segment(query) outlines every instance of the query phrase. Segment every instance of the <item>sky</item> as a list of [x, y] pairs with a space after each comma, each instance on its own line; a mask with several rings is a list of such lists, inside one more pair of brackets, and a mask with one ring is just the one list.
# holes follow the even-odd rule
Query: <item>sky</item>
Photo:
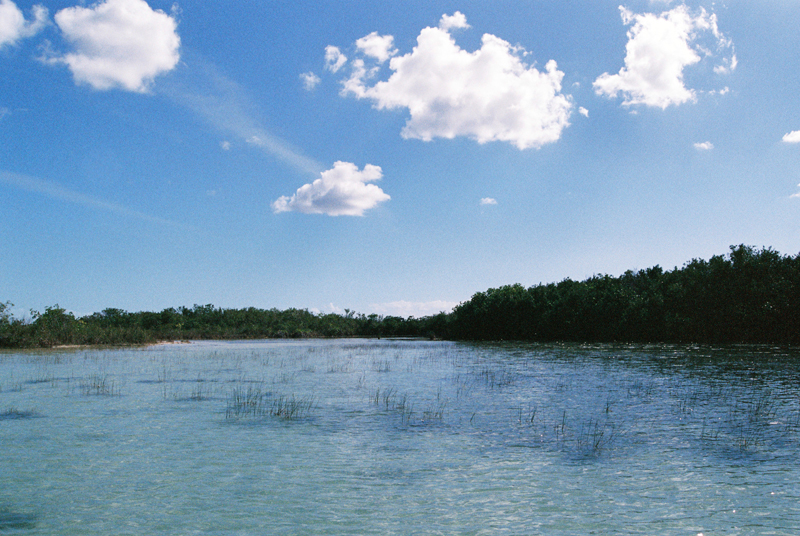
[[352, 311], [418, 317], [448, 310], [480, 291], [518, 282], [526, 286], [662, 266], [671, 270], [693, 259], [728, 253], [730, 245], [747, 244], [796, 256], [800, 245], [800, 2], [744, 0], [708, 2], [630, 1], [328, 1], [106, 0], [101, 2], [0, 0], [0, 298], [18, 318], [57, 304], [81, 316], [113, 307], [133, 312], [209, 304], [224, 308], [299, 308], [321, 313]]

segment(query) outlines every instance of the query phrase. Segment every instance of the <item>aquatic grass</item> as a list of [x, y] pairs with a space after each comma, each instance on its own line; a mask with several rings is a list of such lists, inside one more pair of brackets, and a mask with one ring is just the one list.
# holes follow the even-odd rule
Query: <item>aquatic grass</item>
[[617, 434], [617, 430], [613, 423], [605, 420], [591, 418], [586, 422], [582, 423], [580, 429], [575, 438], [575, 446], [577, 451], [587, 455], [596, 456], [612, 445], [615, 440]]
[[477, 374], [477, 376], [480, 381], [491, 389], [499, 389], [513, 385], [517, 378], [516, 374], [508, 370], [496, 371], [492, 366], [484, 366]]
[[380, 373], [386, 373], [391, 372], [391, 361], [387, 359], [383, 360], [377, 360], [373, 361], [372, 366], [373, 371]]
[[422, 422], [439, 421], [443, 421], [445, 410], [447, 406], [447, 401], [445, 400], [432, 401], [422, 412], [421, 417]]
[[315, 397], [297, 397], [293, 394], [289, 396], [282, 395], [274, 396], [271, 392], [265, 391], [259, 386], [249, 386], [245, 389], [241, 387], [235, 388], [228, 399], [226, 414], [226, 419], [258, 418], [265, 417], [274, 417], [284, 420], [296, 420], [307, 417], [316, 406]]
[[213, 397], [213, 389], [204, 382], [199, 380], [192, 388], [188, 395], [184, 392], [179, 390], [174, 392], [172, 398], [176, 401], [190, 401], [197, 402], [211, 400]]
[[86, 378], [79, 380], [79, 388], [84, 395], [89, 396], [118, 396], [121, 394], [119, 388], [115, 385], [114, 381], [104, 374], [94, 374]]

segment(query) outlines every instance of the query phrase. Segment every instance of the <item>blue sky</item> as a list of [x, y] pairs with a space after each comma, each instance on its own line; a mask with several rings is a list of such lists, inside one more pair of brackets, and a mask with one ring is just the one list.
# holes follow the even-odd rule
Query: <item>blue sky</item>
[[535, 1], [253, 2], [108, 0], [104, 2], [0, 0], [0, 301], [12, 301], [17, 317], [56, 303], [82, 316], [110, 307], [136, 311], [209, 303], [222, 307], [290, 308], [420, 316], [448, 309], [480, 290], [518, 282], [526, 286], [660, 265], [668, 269], [728, 251], [728, 245], [744, 243], [796, 255], [800, 247], [800, 2]]

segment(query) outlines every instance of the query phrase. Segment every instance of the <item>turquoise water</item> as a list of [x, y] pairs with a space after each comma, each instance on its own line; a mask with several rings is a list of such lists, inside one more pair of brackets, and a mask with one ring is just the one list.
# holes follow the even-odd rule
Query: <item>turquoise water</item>
[[554, 535], [623, 534], [769, 534], [800, 534], [800, 360], [797, 352], [760, 347], [522, 345], [379, 340], [205, 342], [130, 349], [93, 349], [0, 353], [0, 534], [541, 534]]

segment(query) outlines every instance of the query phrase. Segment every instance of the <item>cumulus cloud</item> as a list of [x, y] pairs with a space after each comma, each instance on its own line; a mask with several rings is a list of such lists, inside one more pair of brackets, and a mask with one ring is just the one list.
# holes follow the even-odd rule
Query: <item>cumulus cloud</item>
[[497, 203], [496, 199], [488, 197], [487, 197], [480, 199], [480, 205], [497, 205]]
[[176, 31], [177, 23], [173, 18], [160, 10], [154, 10], [143, 0], [107, 0], [88, 8], [79, 6], [64, 9], [55, 14], [55, 22], [75, 51], [49, 59], [50, 63], [63, 63], [67, 65], [77, 83], [85, 83], [99, 90], [118, 88], [138, 92], [146, 92], [152, 84], [155, 77], [173, 69], [179, 60], [180, 39]]
[[376, 304], [371, 304], [370, 307], [375, 313], [392, 316], [397, 316], [405, 318], [412, 316], [417, 318], [434, 315], [443, 312], [447, 313], [451, 312], [454, 307], [459, 303], [441, 300], [437, 300], [426, 302], [412, 302], [401, 300], [392, 302]]
[[[702, 37], [711, 36], [718, 50], [732, 49], [732, 43], [718, 31], [716, 16], [701, 9], [698, 15], [692, 15], [686, 6], [682, 5], [660, 15], [650, 14], [635, 14], [620, 6], [621, 16], [624, 24], [633, 26], [628, 32], [628, 42], [626, 46], [625, 66], [616, 74], [603, 73], [593, 84], [597, 94], [612, 98], [620, 94], [624, 97], [623, 106], [642, 104], [664, 109], [670, 105], [676, 105], [695, 100], [696, 94], [694, 90], [686, 87], [684, 83], [684, 69], [701, 61], [702, 56], [711, 56], [710, 50], [700, 42]], [[734, 55], [717, 70], [729, 72], [736, 68], [736, 59]]]
[[342, 53], [338, 47], [329, 45], [325, 49], [325, 68], [335, 74], [347, 61], [347, 57]]
[[452, 15], [444, 14], [440, 20], [439, 24], [439, 28], [445, 31], [449, 31], [451, 29], [467, 29], [471, 27], [467, 22], [466, 16], [459, 11], [457, 11]]
[[301, 73], [300, 78], [303, 83], [304, 89], [308, 91], [312, 90], [320, 83], [321, 79], [317, 75], [312, 72]]
[[379, 63], [383, 63], [397, 52], [393, 44], [394, 37], [390, 35], [380, 36], [377, 32], [373, 32], [368, 35], [357, 40], [356, 47], [365, 55], [376, 59]]
[[588, 117], [589, 115], [589, 110], [583, 107], [579, 107], [578, 112], [585, 117]]
[[694, 148], [700, 151], [708, 151], [714, 148], [713, 144], [708, 141], [703, 142], [693, 143]]
[[12, 45], [21, 39], [32, 36], [39, 32], [48, 22], [48, 10], [44, 7], [40, 5], [36, 5], [32, 8], [33, 20], [26, 21], [22, 11], [10, 0], [0, 0], [0, 48], [6, 45]]
[[786, 143], [800, 143], [800, 130], [796, 130], [798, 131], [793, 131], [788, 133], [783, 136], [782, 141]]
[[378, 166], [367, 164], [361, 172], [354, 163], [336, 161], [332, 169], [322, 172], [321, 177], [310, 184], [304, 184], [292, 197], [282, 196], [271, 204], [275, 213], [295, 211], [307, 214], [326, 214], [332, 216], [363, 216], [364, 212], [391, 198], [377, 186], [368, 183], [382, 179], [382, 169]]
[[378, 109], [408, 109], [411, 116], [402, 131], [402, 137], [429, 141], [437, 137], [452, 139], [457, 136], [468, 136], [481, 143], [492, 141], [506, 141], [521, 149], [536, 148], [559, 139], [564, 128], [568, 126], [573, 105], [571, 99], [561, 93], [561, 84], [564, 73], [558, 70], [556, 62], [550, 59], [542, 72], [520, 60], [526, 51], [490, 34], [483, 34], [481, 49], [469, 53], [458, 46], [448, 30], [468, 27], [465, 16], [458, 12], [451, 16], [443, 16], [439, 27], [427, 27], [420, 32], [413, 52], [390, 58], [389, 67], [393, 74], [387, 79], [368, 86], [368, 81], [376, 76], [379, 66], [368, 66], [361, 57], [351, 63], [351, 76], [343, 81], [342, 94], [371, 100]]

